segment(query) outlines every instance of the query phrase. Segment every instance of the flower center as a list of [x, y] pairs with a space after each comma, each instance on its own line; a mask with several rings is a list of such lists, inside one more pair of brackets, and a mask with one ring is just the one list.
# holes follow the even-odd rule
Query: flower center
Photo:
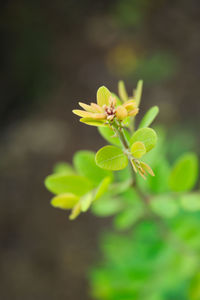
[[104, 105], [103, 107], [106, 115], [106, 117], [108, 121], [112, 121], [114, 119], [116, 111], [115, 107], [112, 105], [108, 106]]

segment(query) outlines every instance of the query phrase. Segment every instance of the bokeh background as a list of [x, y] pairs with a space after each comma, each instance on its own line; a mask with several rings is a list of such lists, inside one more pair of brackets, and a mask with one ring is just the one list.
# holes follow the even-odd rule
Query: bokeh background
[[79, 123], [77, 117], [72, 115], [71, 110], [76, 107], [78, 101], [88, 102], [95, 99], [95, 94], [98, 87], [104, 84], [113, 91], [117, 91], [117, 81], [122, 78], [126, 81], [129, 94], [139, 78], [144, 79], [144, 90], [141, 110], [146, 110], [152, 105], [160, 105], [160, 113], [158, 121], [167, 127], [172, 151], [176, 152], [176, 139], [181, 139], [185, 149], [199, 150], [200, 74], [200, 2], [196, 0], [125, 0], [94, 1], [62, 0], [53, 1], [21, 0], [1, 1], [0, 8], [1, 65], [0, 70], [0, 182], [1, 189], [0, 230], [0, 300], [21, 300], [90, 299], [87, 278], [87, 269], [99, 258], [98, 241], [99, 232], [109, 229], [110, 220], [98, 219], [88, 213], [79, 217], [75, 222], [68, 221], [66, 213], [52, 208], [49, 204], [51, 195], [45, 189], [43, 183], [45, 176], [51, 173], [53, 165], [58, 161], [71, 162], [73, 153], [80, 149], [98, 150], [103, 141], [94, 128]]

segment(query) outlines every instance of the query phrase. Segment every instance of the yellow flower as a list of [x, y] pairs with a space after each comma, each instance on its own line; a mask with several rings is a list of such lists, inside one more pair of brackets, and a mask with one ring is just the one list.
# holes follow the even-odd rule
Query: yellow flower
[[80, 121], [86, 124], [94, 126], [106, 126], [116, 118], [117, 120], [122, 121], [129, 116], [134, 116], [138, 113], [138, 109], [135, 100], [131, 99], [127, 101], [121, 105], [117, 102], [116, 98], [112, 96], [112, 93], [105, 87], [103, 86], [98, 89], [97, 94], [97, 103], [91, 103], [90, 105], [80, 102], [79, 104], [83, 110], [77, 109], [73, 110], [73, 113], [81, 117]]
[[80, 121], [89, 125], [98, 126], [105, 126], [106, 121], [112, 121], [115, 115], [115, 110], [116, 100], [113, 98], [111, 92], [105, 87], [103, 86], [98, 89], [97, 94], [97, 103], [91, 103], [90, 105], [84, 104], [86, 103], [79, 102], [79, 105], [85, 110], [73, 110], [73, 113], [81, 117]]

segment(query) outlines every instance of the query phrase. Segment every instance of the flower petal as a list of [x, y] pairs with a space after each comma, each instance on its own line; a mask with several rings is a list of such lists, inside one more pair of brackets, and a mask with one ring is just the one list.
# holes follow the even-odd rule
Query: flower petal
[[79, 103], [79, 104], [85, 111], [90, 112], [97, 112], [94, 110], [95, 109], [90, 106], [92, 105], [88, 105], [84, 103], [80, 102]]
[[134, 100], [130, 100], [126, 102], [122, 105], [128, 110], [126, 111], [130, 111], [136, 108], [137, 108], [136, 101]]
[[128, 116], [134, 116], [138, 113], [139, 109], [137, 108], [135, 109], [134, 109], [128, 112]]
[[97, 104], [102, 107], [104, 105], [108, 105], [109, 107], [109, 101], [111, 94], [111, 93], [105, 86], [101, 86], [97, 91]]
[[91, 126], [99, 126], [103, 127], [101, 126], [105, 127], [106, 125], [104, 120], [100, 121], [101, 120], [97, 121], [89, 118], [81, 118], [80, 121], [81, 122]]
[[93, 114], [92, 112], [89, 112], [81, 110], [73, 110], [72, 112], [77, 115], [81, 117], [87, 118], [91, 118]]
[[100, 113], [104, 112], [103, 108], [97, 104], [95, 103], [91, 103], [91, 106], [94, 110], [94, 112], [99, 112]]

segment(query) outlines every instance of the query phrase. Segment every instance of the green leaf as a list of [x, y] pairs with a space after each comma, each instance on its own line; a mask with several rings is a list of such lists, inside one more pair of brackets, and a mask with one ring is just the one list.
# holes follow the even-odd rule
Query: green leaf
[[77, 196], [81, 196], [88, 192], [92, 189], [92, 183], [86, 178], [81, 176], [75, 175], [70, 175], [54, 174], [46, 177], [45, 181], [45, 185], [48, 190], [55, 194], [71, 193], [77, 195]]
[[125, 169], [118, 171], [115, 173], [116, 179], [116, 181], [122, 182], [125, 181], [129, 181], [130, 179], [131, 177], [132, 179], [132, 168], [129, 164]]
[[198, 177], [198, 159], [195, 153], [187, 153], [183, 155], [176, 161], [176, 162], [173, 168], [169, 177], [169, 186], [171, 190], [176, 192], [187, 191], [191, 190], [194, 187]]
[[96, 164], [100, 167], [104, 169], [111, 170], [120, 170], [126, 167], [128, 163], [128, 160], [121, 149], [114, 146], [106, 146], [102, 148], [96, 153], [96, 155], [95, 160], [96, 158]]
[[75, 171], [70, 164], [63, 162], [59, 162], [61, 163], [58, 163], [54, 166], [53, 173], [58, 174], [73, 175], [75, 175]]
[[143, 142], [138, 141], [138, 142], [133, 143], [131, 147], [131, 151], [132, 155], [136, 158], [141, 158], [146, 152], [146, 150], [145, 146]]
[[138, 194], [133, 188], [129, 188], [126, 192], [122, 194], [121, 198], [121, 202], [125, 205], [128, 206], [124, 208], [122, 212], [121, 212], [115, 217], [114, 222], [114, 226], [119, 230], [124, 230], [129, 228], [132, 226], [143, 216], [144, 212], [144, 205], [141, 200]]
[[191, 282], [189, 292], [189, 299], [192, 300], [199, 300], [200, 298], [200, 272], [198, 272], [194, 277]]
[[[118, 137], [114, 136], [115, 134], [113, 130], [109, 127], [99, 127], [98, 130], [101, 135], [107, 142], [116, 146], [121, 146], [121, 145], [120, 141]], [[128, 131], [124, 130], [124, 133], [128, 141], [130, 138], [130, 136]]]
[[166, 134], [163, 128], [161, 127], [156, 127], [156, 130], [154, 129], [156, 132], [158, 138], [157, 139], [156, 147], [151, 150], [151, 151], [146, 154], [145, 153], [144, 161], [148, 163], [154, 168], [154, 165], [157, 163], [158, 159], [163, 159], [163, 158], [167, 152], [166, 149]]
[[141, 128], [148, 127], [154, 120], [158, 114], [159, 113], [159, 109], [158, 106], [152, 106], [154, 107], [150, 108], [144, 116], [140, 123], [139, 128]]
[[172, 197], [168, 195], [159, 195], [159, 196], [152, 197], [150, 203], [151, 207], [154, 212], [162, 217], [169, 218], [176, 216], [179, 211], [179, 207], [177, 201]]
[[91, 151], [83, 151], [85, 150], [81, 151], [76, 152], [76, 153], [73, 158], [73, 162], [76, 169], [79, 174], [86, 177], [96, 185], [98, 185], [104, 178], [105, 177], [109, 176], [112, 177], [112, 173], [109, 171], [104, 170], [96, 165], [95, 158], [95, 153]]
[[125, 86], [124, 81], [120, 80], [118, 83], [118, 92], [121, 100], [124, 102], [128, 101], [128, 96]]
[[81, 122], [88, 125], [92, 126], [103, 127], [107, 126], [104, 121], [96, 121], [93, 119], [85, 118], [81, 118], [80, 121]]
[[129, 228], [135, 224], [142, 216], [143, 214], [143, 209], [140, 207], [142, 206], [138, 206], [133, 209], [134, 208], [129, 208], [125, 210], [124, 210], [117, 215], [114, 219], [114, 225], [116, 229], [121, 230], [125, 230]]
[[88, 210], [92, 203], [94, 199], [94, 191], [92, 191], [82, 196], [80, 200], [81, 211], [84, 212], [86, 212]]
[[111, 94], [111, 92], [104, 86], [100, 87], [97, 91], [97, 104], [101, 106], [105, 105], [109, 105], [109, 101]]
[[[126, 117], [123, 121], [124, 126], [128, 128], [129, 128], [132, 121], [133, 121], [133, 117], [127, 116], [129, 117]], [[124, 130], [125, 134], [127, 131], [128, 135], [127, 140], [130, 140], [130, 135], [128, 131]]]
[[169, 188], [168, 183], [168, 178], [170, 171], [170, 167], [168, 161], [163, 158], [162, 158], [160, 159], [159, 159], [153, 168], [155, 175], [154, 177], [150, 176], [148, 178], [148, 183], [150, 188], [152, 192], [157, 193], [157, 194], [160, 193], [168, 192]]
[[108, 187], [111, 181], [111, 178], [109, 177], [105, 177], [99, 185], [97, 189], [95, 190], [93, 190], [86, 194], [82, 196], [80, 200], [81, 210], [82, 212], [86, 212], [90, 207], [92, 203], [101, 197], [102, 197], [102, 195], [106, 193], [108, 189]]
[[110, 178], [112, 177], [105, 177], [99, 185], [96, 191], [95, 198], [94, 196], [94, 201], [95, 201], [102, 196], [102, 195], [106, 193], [110, 184], [112, 179]]
[[190, 193], [192, 194], [187, 194], [181, 195], [181, 197], [180, 202], [182, 207], [187, 211], [193, 212], [198, 211], [200, 210], [200, 193]]
[[112, 194], [113, 195], [121, 194], [122, 193], [129, 189], [132, 186], [133, 182], [133, 181], [131, 177], [130, 177], [126, 180], [121, 182], [115, 183], [111, 185], [109, 190]]
[[69, 217], [70, 220], [73, 220], [77, 218], [81, 212], [81, 205], [79, 201], [73, 208]]
[[137, 84], [136, 90], [134, 90], [134, 95], [133, 95], [137, 105], [138, 108], [139, 106], [141, 101], [142, 91], [143, 85], [143, 81], [141, 80], [139, 80]]
[[144, 205], [141, 199], [141, 198], [138, 193], [135, 189], [132, 188], [134, 187], [128, 187], [130, 188], [125, 191], [124, 191], [122, 195], [121, 195], [123, 203], [125, 203], [130, 206], [134, 208], [135, 209], [137, 209], [139, 206], [144, 207]]
[[115, 214], [121, 210], [122, 206], [121, 202], [117, 199], [112, 198], [108, 198], [108, 196], [104, 196], [102, 197], [96, 201], [95, 201], [91, 207], [91, 209], [92, 213], [96, 215], [101, 217], [105, 217], [110, 216]]
[[134, 143], [139, 141], [140, 142], [144, 143], [146, 150], [146, 152], [148, 152], [155, 147], [155, 146], [157, 142], [157, 135], [155, 131], [153, 129], [149, 128], [140, 128], [142, 129], [138, 129], [133, 135], [130, 140], [130, 144], [132, 145]]
[[61, 194], [52, 198], [51, 203], [52, 206], [56, 208], [61, 208], [59, 209], [67, 210], [73, 208], [75, 204], [79, 201], [79, 197], [71, 193], [64, 193], [66, 194]]
[[101, 135], [108, 143], [118, 146], [122, 145], [121, 144], [117, 136], [115, 136], [115, 134], [113, 130], [109, 127], [99, 127], [98, 130]]

